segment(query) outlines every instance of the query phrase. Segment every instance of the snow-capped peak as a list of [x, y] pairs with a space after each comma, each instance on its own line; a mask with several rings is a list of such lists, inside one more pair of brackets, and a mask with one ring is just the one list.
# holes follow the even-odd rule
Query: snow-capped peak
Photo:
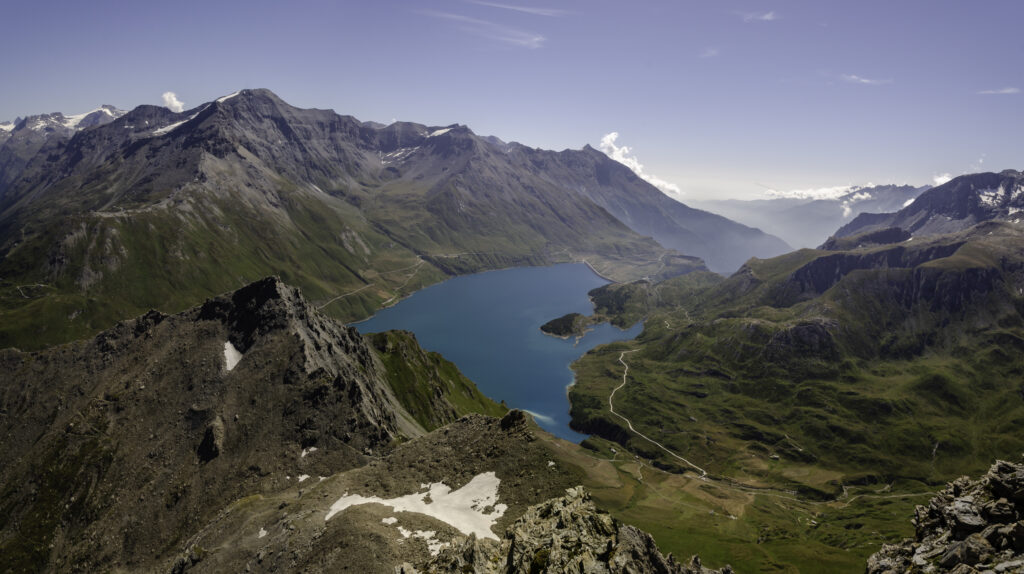
[[[67, 115], [60, 112], [30, 116], [24, 120], [25, 127], [34, 131], [44, 131], [58, 129], [77, 131], [90, 127], [107, 123], [124, 115], [126, 112], [109, 105], [105, 105], [84, 113]], [[19, 123], [12, 123], [9, 128], [6, 124], [0, 124], [0, 129], [11, 132]]]
[[5, 123], [0, 123], [0, 131], [9, 132], [13, 131], [15, 124], [12, 122], [3, 122]]

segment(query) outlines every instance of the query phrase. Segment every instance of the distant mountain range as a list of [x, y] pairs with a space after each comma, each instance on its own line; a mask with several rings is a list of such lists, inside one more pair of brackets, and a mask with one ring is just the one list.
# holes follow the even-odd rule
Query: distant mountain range
[[894, 213], [863, 213], [837, 231], [836, 237], [848, 237], [893, 228], [900, 228], [914, 237], [940, 235], [962, 231], [982, 222], [994, 220], [1018, 222], [1024, 218], [1024, 174], [1014, 170], [1006, 170], [999, 173], [982, 173], [963, 175], [923, 193], [915, 200]]
[[83, 336], [152, 307], [172, 312], [271, 273], [297, 284], [328, 312], [346, 319], [365, 317], [381, 305], [452, 274], [516, 265], [584, 261], [610, 278], [662, 277], [704, 268], [702, 256], [711, 268], [729, 272], [751, 256], [765, 257], [787, 250], [783, 242], [754, 229], [679, 204], [597, 150], [551, 152], [478, 136], [464, 126], [431, 127], [400, 121], [384, 127], [325, 110], [294, 108], [267, 90], [244, 90], [181, 113], [145, 105], [126, 113], [107, 108], [73, 119], [59, 114], [23, 119], [6, 132], [0, 147], [0, 325], [0, 344], [43, 344]]
[[821, 244], [838, 229], [863, 212], [889, 212], [899, 210], [930, 187], [916, 187], [905, 185], [881, 185], [883, 186], [855, 187], [839, 197], [822, 199], [782, 197], [752, 200], [709, 200], [691, 202], [696, 206], [719, 213], [734, 220], [762, 229], [781, 238], [794, 247], [815, 247]]

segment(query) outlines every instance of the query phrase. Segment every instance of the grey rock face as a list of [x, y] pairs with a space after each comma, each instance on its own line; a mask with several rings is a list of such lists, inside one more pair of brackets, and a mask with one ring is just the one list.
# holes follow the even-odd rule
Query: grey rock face
[[[365, 464], [369, 453], [422, 433], [400, 405], [387, 382], [386, 371], [358, 331], [314, 311], [296, 289], [270, 277], [175, 316], [153, 312], [122, 323], [90, 340], [29, 354], [11, 349], [0, 351], [0, 423], [0, 484], [5, 490], [5, 512], [11, 519], [0, 525], [0, 552], [15, 570], [66, 570], [69, 565], [101, 571], [155, 556], [172, 540], [183, 539], [226, 503], [253, 493], [279, 490], [297, 473], [324, 476]], [[227, 360], [229, 343], [242, 357], [235, 365]], [[29, 527], [41, 543], [22, 544]], [[301, 456], [315, 445], [316, 457]]]
[[915, 512], [916, 540], [908, 539], [899, 544], [885, 545], [868, 559], [867, 574], [904, 573], [1024, 572], [1024, 521], [1019, 520], [1024, 510], [1024, 497], [1019, 496], [1024, 485], [1024, 464], [997, 461], [981, 479], [976, 481], [963, 477], [953, 482], [926, 505], [918, 506]]
[[1018, 214], [1024, 205], [1024, 176], [1016, 170], [1006, 170], [1000, 173], [980, 173], [961, 176], [921, 194], [914, 202], [895, 213], [887, 214], [863, 213], [835, 233], [835, 237], [846, 237], [889, 228], [899, 228], [912, 233], [915, 237], [946, 234], [963, 230], [981, 222], [995, 219], [1009, 221], [1020, 219]]
[[[601, 574], [639, 573], [692, 574], [725, 574], [733, 571], [730, 567], [714, 570], [703, 567], [695, 555], [687, 565], [680, 565], [671, 555], [663, 556], [648, 533], [622, 523], [596, 508], [589, 495], [582, 487], [566, 489], [565, 495], [531, 507], [509, 528], [500, 542], [472, 537], [463, 538], [424, 565], [419, 571], [432, 573], [453, 572], [501, 573], [582, 572]], [[418, 571], [407, 564], [395, 569], [407, 574]]]

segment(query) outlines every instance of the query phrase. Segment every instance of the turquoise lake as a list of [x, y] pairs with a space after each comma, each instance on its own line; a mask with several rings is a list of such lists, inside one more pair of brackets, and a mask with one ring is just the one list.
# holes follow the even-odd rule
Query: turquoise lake
[[508, 406], [530, 411], [540, 426], [560, 437], [577, 442], [586, 437], [569, 429], [569, 406], [566, 390], [573, 380], [570, 364], [596, 345], [635, 338], [641, 332], [642, 324], [624, 331], [607, 324], [598, 325], [577, 343], [575, 338], [564, 340], [543, 334], [539, 328], [545, 322], [571, 312], [590, 314], [593, 310], [587, 291], [608, 283], [581, 263], [539, 267], [515, 268], [457, 277], [417, 292], [397, 304], [354, 326], [364, 333], [401, 329], [413, 332], [424, 349], [438, 352], [453, 362], [488, 396], [497, 401], [504, 400]]

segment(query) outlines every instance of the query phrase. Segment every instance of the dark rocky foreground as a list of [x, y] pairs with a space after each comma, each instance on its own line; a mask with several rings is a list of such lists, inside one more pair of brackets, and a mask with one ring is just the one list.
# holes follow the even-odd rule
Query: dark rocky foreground
[[1024, 465], [998, 460], [980, 480], [963, 477], [953, 482], [926, 505], [918, 506], [915, 513], [916, 539], [907, 539], [898, 544], [885, 545], [868, 559], [867, 574], [910, 573], [1024, 573]]
[[[392, 572], [403, 564], [445, 572], [441, 558], [483, 541], [513, 557], [506, 572], [558, 572], [576, 566], [596, 572], [703, 572], [662, 557], [649, 535], [600, 513], [580, 488], [581, 470], [561, 457], [564, 449], [518, 410], [497, 418], [479, 414], [505, 411], [482, 396], [453, 366], [419, 348], [410, 334], [391, 332], [370, 338], [317, 312], [295, 288], [269, 277], [174, 316], [153, 312], [122, 323], [92, 339], [31, 353], [6, 348], [0, 355], [0, 572]], [[468, 520], [486, 523], [475, 531], [485, 540], [465, 539]]]
[[698, 556], [693, 556], [688, 564], [680, 565], [670, 553], [666, 558], [659, 552], [652, 537], [647, 533], [625, 524], [598, 510], [583, 487], [567, 489], [565, 495], [531, 507], [508, 529], [500, 542], [472, 537], [459, 539], [418, 570], [408, 563], [396, 569], [397, 574], [464, 572], [491, 573], [496, 574], [556, 572], [575, 572], [619, 574], [645, 572], [671, 574], [729, 574], [733, 570], [727, 566], [720, 570], [704, 568]]

